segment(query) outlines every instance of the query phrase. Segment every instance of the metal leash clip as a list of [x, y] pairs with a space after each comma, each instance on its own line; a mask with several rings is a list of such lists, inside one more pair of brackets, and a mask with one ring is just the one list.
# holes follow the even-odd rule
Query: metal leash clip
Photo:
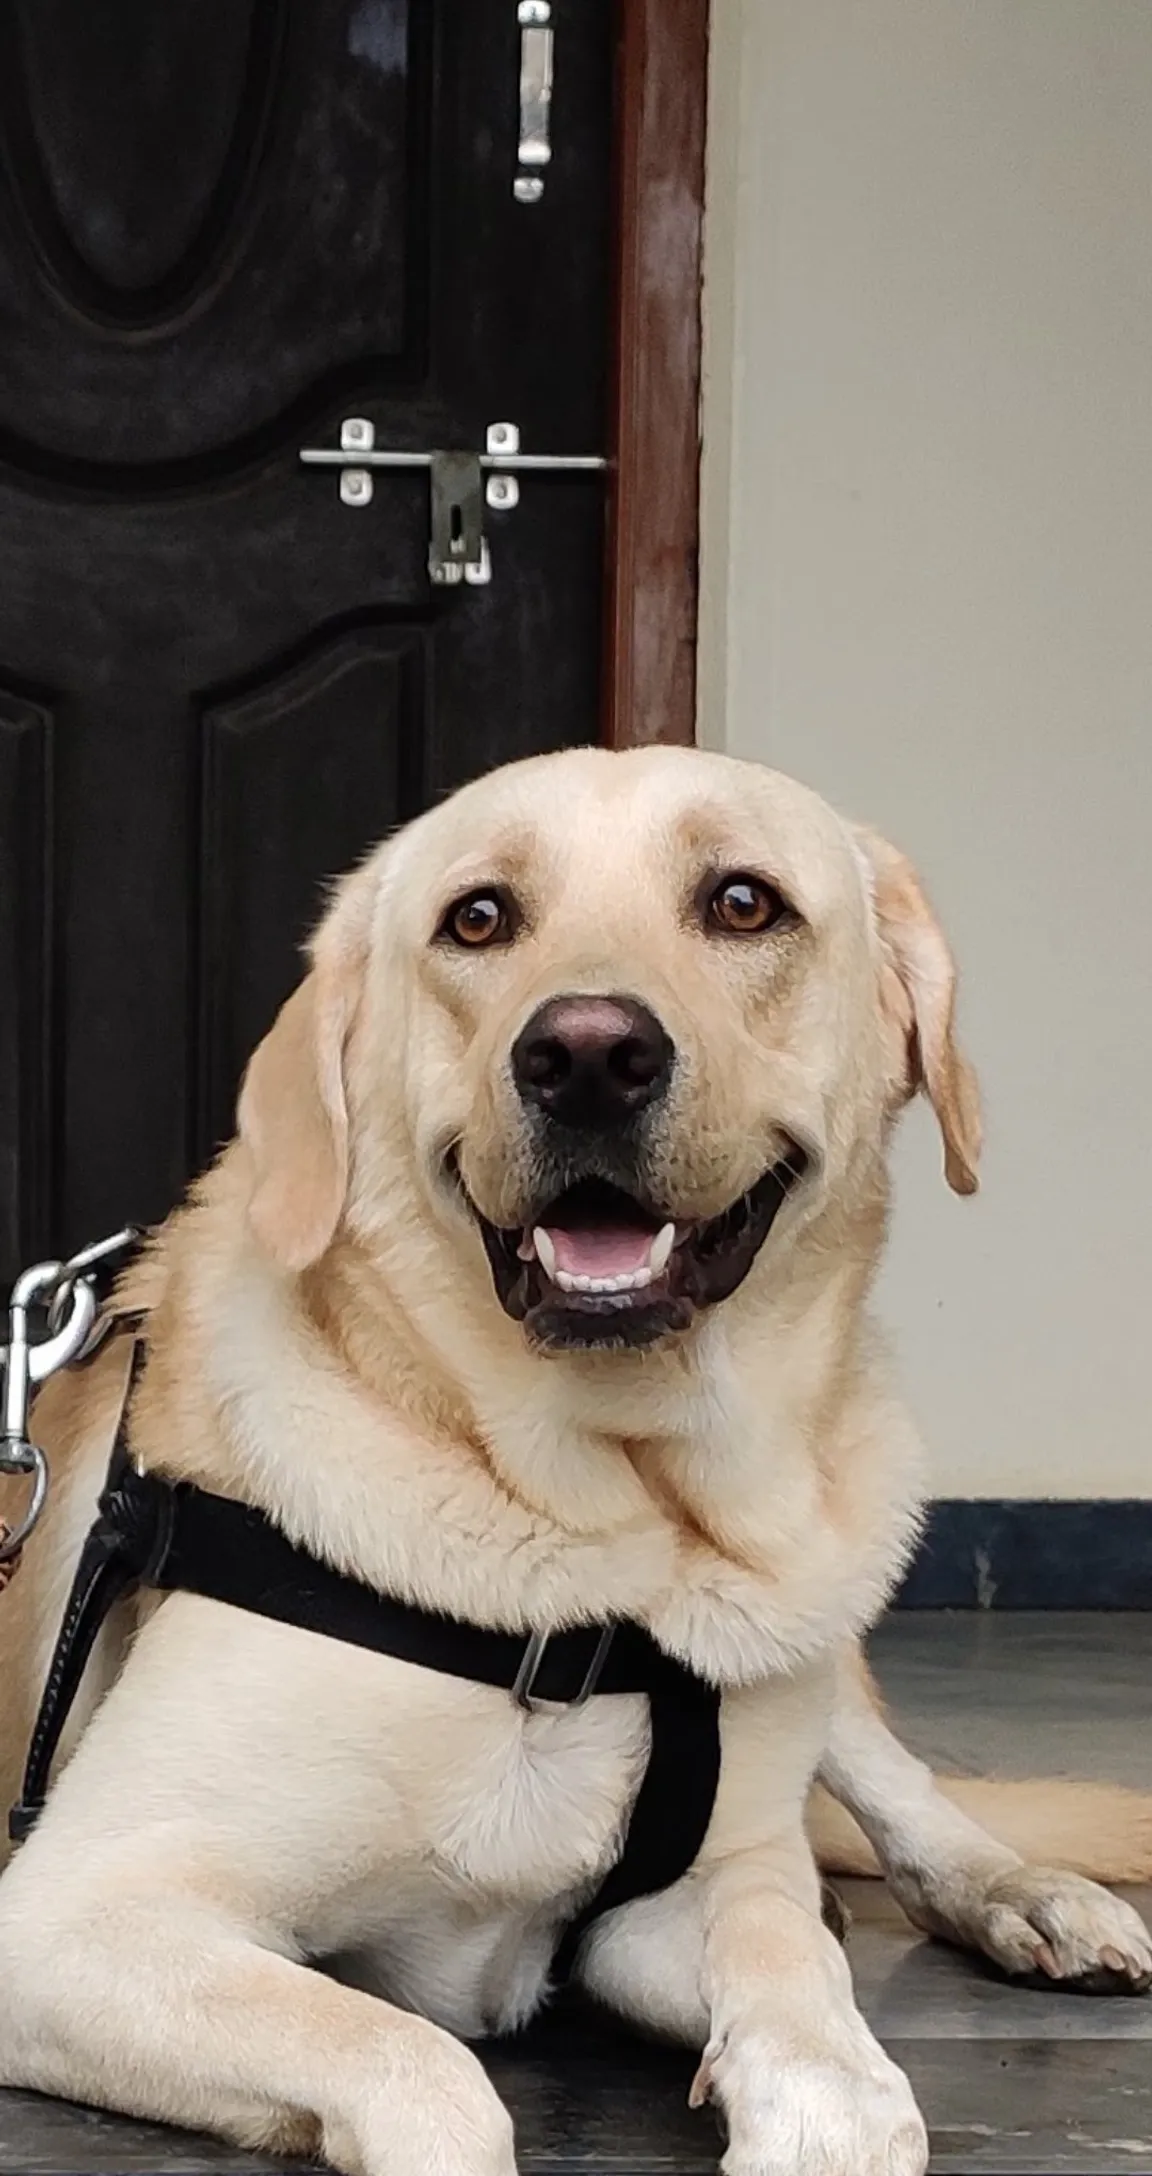
[[[134, 1227], [80, 1251], [68, 1261], [45, 1261], [24, 1271], [13, 1286], [8, 1313], [8, 1343], [0, 1348], [4, 1398], [0, 1423], [0, 1473], [29, 1477], [32, 1492], [24, 1515], [13, 1529], [0, 1522], [0, 1567], [11, 1564], [30, 1537], [44, 1509], [48, 1487], [48, 1467], [43, 1451], [28, 1437], [29, 1415], [33, 1392], [59, 1370], [84, 1356], [99, 1315], [95, 1279], [100, 1269], [134, 1244], [138, 1236]], [[48, 1336], [33, 1341], [28, 1314], [39, 1305], [47, 1317]]]

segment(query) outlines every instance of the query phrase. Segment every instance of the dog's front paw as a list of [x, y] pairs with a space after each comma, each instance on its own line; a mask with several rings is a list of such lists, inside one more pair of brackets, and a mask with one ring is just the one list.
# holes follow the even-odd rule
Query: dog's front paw
[[970, 1907], [967, 1915], [976, 1945], [1009, 1975], [1034, 1977], [1077, 1991], [1093, 1993], [1140, 1993], [1152, 1986], [1152, 1940], [1141, 1918], [1129, 1905], [1094, 1883], [1073, 1874], [1030, 1866], [1011, 1870], [990, 1881], [981, 1898]]
[[387, 2044], [380, 2083], [359, 2106], [325, 2122], [323, 2135], [324, 2158], [347, 2176], [517, 2176], [512, 2121], [474, 2054], [437, 2026], [411, 2019], [402, 2039], [395, 2031]]
[[719, 2101], [728, 2125], [729, 2143], [721, 2166], [724, 2176], [925, 2176], [929, 2151], [927, 2133], [907, 2079], [874, 2042], [849, 2057], [803, 2057], [745, 2036], [707, 2051], [699, 2082]]

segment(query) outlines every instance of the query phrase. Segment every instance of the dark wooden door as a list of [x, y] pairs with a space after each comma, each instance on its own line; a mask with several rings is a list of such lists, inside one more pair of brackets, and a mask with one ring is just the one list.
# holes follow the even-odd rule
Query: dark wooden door
[[394, 824], [464, 777], [519, 754], [598, 735], [604, 480], [584, 472], [523, 475], [515, 509], [484, 507], [492, 580], [438, 588], [429, 579], [429, 472], [377, 470], [371, 504], [344, 504], [336, 471], [302, 466], [301, 447], [336, 448], [344, 418], [370, 419], [378, 448], [482, 450], [491, 423], [514, 422], [525, 452], [588, 456], [604, 450], [609, 303], [611, 0], [552, 0], [555, 69], [551, 159], [537, 203], [516, 195], [520, 38], [516, 0], [4, 0], [0, 28], [0, 1273], [134, 1219], [158, 1218], [227, 1131], [242, 1063], [298, 974], [298, 945], [330, 877]]

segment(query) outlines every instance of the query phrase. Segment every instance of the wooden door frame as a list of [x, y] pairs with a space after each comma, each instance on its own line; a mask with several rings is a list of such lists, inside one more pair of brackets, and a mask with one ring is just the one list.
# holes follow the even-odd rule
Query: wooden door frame
[[702, 266], [709, 0], [615, 0], [617, 21], [615, 156], [616, 244], [602, 732], [612, 747], [662, 741], [689, 744], [695, 741], [698, 592]]

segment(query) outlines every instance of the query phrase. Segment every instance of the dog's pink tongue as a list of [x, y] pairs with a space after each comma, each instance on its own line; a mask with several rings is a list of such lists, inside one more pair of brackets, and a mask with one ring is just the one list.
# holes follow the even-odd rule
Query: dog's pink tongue
[[648, 1265], [654, 1235], [651, 1229], [612, 1225], [577, 1229], [545, 1227], [554, 1249], [557, 1269], [573, 1276], [610, 1277], [630, 1274]]

